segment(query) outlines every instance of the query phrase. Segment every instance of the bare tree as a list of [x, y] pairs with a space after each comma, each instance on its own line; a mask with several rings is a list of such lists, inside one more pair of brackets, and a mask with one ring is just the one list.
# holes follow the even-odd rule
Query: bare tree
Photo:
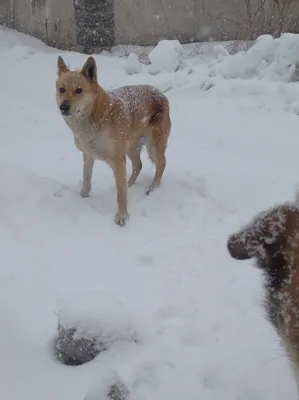
[[[277, 37], [286, 32], [296, 32], [299, 26], [297, 22], [299, 18], [299, 4], [298, 0], [243, 0], [244, 10], [237, 15], [230, 15], [224, 19], [236, 26], [237, 34], [236, 40], [250, 40], [252, 41], [262, 34], [270, 34]], [[225, 6], [223, 3], [223, 6], [215, 20], [223, 21], [223, 15], [225, 15]]]
[[266, 18], [265, 7], [267, 0], [260, 0], [260, 3], [258, 4], [254, 7], [252, 3], [252, 0], [244, 0], [245, 4], [246, 14], [243, 23], [248, 32], [248, 39], [254, 40], [259, 30], [261, 33], [264, 29], [265, 19]]
[[276, 20], [276, 25], [275, 23], [273, 34], [276, 36], [278, 36], [285, 32], [291, 31], [295, 28], [295, 24], [296, 25], [294, 16], [292, 14], [292, 9], [295, 5], [295, 0], [272, 0], [273, 4], [273, 11], [278, 17]]
[[296, 0], [244, 0], [246, 13], [243, 23], [248, 32], [248, 39], [254, 39], [261, 34], [269, 33], [276, 37], [280, 36], [283, 33], [294, 30], [295, 20], [296, 20], [292, 14], [292, 8], [299, 2]]

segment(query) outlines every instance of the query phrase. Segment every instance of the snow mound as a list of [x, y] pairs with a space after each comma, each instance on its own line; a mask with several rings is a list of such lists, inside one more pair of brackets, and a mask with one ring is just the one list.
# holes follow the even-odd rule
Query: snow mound
[[234, 79], [238, 78], [247, 79], [254, 78], [287, 82], [297, 80], [299, 56], [299, 34], [284, 33], [280, 38], [275, 39], [270, 35], [263, 35], [258, 38], [253, 46], [247, 51], [242, 51], [233, 55], [228, 56], [223, 51], [219, 51], [217, 60], [213, 61], [210, 65], [210, 69], [209, 76], [215, 76], [220, 75], [228, 79]]
[[121, 302], [109, 293], [97, 291], [91, 291], [89, 292], [82, 292], [72, 296], [64, 301], [60, 309], [57, 314], [58, 320], [58, 338], [56, 346], [58, 353], [58, 358], [62, 361], [67, 364], [79, 365], [92, 360], [97, 354], [110, 348], [114, 343], [126, 341], [126, 342], [137, 341], [137, 336], [135, 328], [128, 313]]
[[5, 49], [11, 49], [17, 47], [22, 53], [21, 47], [27, 48], [26, 52], [30, 48], [32, 52], [39, 51], [37, 52], [57, 53], [57, 49], [48, 46], [41, 40], [27, 34], [22, 33], [0, 25], [0, 50]]
[[95, 384], [91, 388], [84, 400], [129, 400], [130, 396], [130, 392], [125, 384], [122, 379], [116, 371], [113, 371], [110, 375], [107, 374], [103, 377]]
[[134, 53], [131, 53], [126, 60], [125, 65], [125, 71], [130, 75], [134, 74], [138, 74], [142, 72], [142, 65], [139, 60], [138, 55]]
[[229, 56], [229, 52], [228, 51], [223, 45], [219, 44], [215, 46], [212, 49], [212, 54], [213, 54], [218, 57], [225, 56]]
[[149, 67], [149, 73], [154, 75], [163, 72], [173, 73], [180, 69], [190, 69], [188, 62], [185, 57], [183, 48], [178, 40], [161, 40], [154, 49], [150, 52], [148, 56], [151, 63]]

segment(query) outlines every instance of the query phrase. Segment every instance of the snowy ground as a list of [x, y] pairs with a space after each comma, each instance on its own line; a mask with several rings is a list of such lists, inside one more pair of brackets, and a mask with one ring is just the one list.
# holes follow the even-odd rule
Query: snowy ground
[[[168, 163], [162, 186], [150, 197], [145, 196], [144, 191], [153, 174], [153, 168], [144, 153], [144, 167], [137, 185], [129, 190], [129, 210], [131, 217], [125, 229], [116, 226], [113, 219], [116, 208], [114, 180], [110, 169], [102, 163], [96, 164], [92, 197], [82, 200], [77, 193], [81, 176], [81, 156], [74, 146], [71, 134], [57, 111], [55, 100], [56, 63], [58, 52], [26, 36], [0, 29], [0, 101], [1, 105], [0, 166], [0, 232], [1, 236], [0, 301], [1, 334], [0, 347], [0, 389], [2, 398], [17, 400], [83, 400], [90, 386], [99, 381], [103, 373], [115, 370], [122, 376], [136, 400], [291, 400], [296, 398], [295, 385], [288, 362], [274, 332], [265, 319], [262, 306], [261, 274], [248, 263], [239, 263], [229, 258], [226, 248], [227, 236], [262, 209], [292, 198], [299, 181], [299, 115], [299, 85], [259, 76], [248, 78], [226, 79], [219, 68], [210, 65], [211, 57], [196, 55], [190, 59], [194, 73], [149, 75], [146, 70], [140, 74], [127, 75], [124, 68], [125, 58], [97, 55], [99, 82], [107, 88], [133, 83], [150, 83], [168, 91], [173, 125], [167, 156]], [[58, 363], [52, 355], [51, 344], [56, 332], [56, 310], [64, 298], [81, 290], [107, 290], [122, 301], [137, 326], [142, 338], [141, 343], [118, 345], [88, 364], [80, 367], [67, 367]], [[73, 68], [82, 66], [87, 56], [64, 52], [63, 57]]]

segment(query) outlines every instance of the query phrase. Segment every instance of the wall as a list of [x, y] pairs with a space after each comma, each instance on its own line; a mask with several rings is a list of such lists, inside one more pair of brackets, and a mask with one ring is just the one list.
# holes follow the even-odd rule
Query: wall
[[[242, 0], [176, 0], [122, 0], [116, 1], [115, 14], [117, 23], [116, 38], [117, 43], [138, 42], [141, 44], [148, 45], [162, 38], [170, 38], [177, 37], [181, 42], [200, 41], [199, 40], [233, 38], [236, 34], [236, 26], [230, 23], [225, 23], [225, 17], [229, 17], [232, 13], [235, 15], [242, 13], [243, 5]], [[222, 3], [226, 4], [222, 11]]]
[[[192, 41], [242, 39], [254, 38], [259, 34], [269, 32], [278, 34], [279, 23], [281, 16], [273, 7], [273, 0], [267, 0], [264, 8], [260, 9], [260, 0], [250, 0], [253, 18], [248, 18], [248, 10], [245, 6], [245, 0], [0, 0], [0, 24], [28, 33], [41, 39], [52, 46], [64, 49], [75, 49], [83, 52], [90, 53], [104, 47], [110, 47], [115, 44], [129, 44], [154, 45], [162, 38], [178, 38], [182, 43]], [[294, 0], [294, 6], [285, 17], [290, 23], [299, 19], [299, 3]]]
[[[209, 40], [253, 39], [262, 33], [277, 33], [281, 14], [276, 7], [273, 7], [274, 0], [250, 0], [251, 19], [245, 5], [246, 0], [123, 0], [116, 0], [115, 5], [116, 33], [116, 43], [123, 44], [131, 42], [146, 45], [155, 43], [162, 38], [177, 38], [182, 42]], [[299, 0], [293, 0], [293, 6], [284, 15], [292, 27], [294, 21], [299, 20]], [[283, 2], [292, 0], [280, 0]], [[264, 6], [260, 7], [263, 1]], [[283, 25], [286, 26], [286, 20]]]
[[[37, 37], [53, 47], [66, 48], [72, 45], [76, 45], [76, 36], [75, 38], [76, 28], [74, 14], [73, 0], [0, 0], [0, 24]], [[61, 1], [63, 1], [63, 7], [61, 7]]]

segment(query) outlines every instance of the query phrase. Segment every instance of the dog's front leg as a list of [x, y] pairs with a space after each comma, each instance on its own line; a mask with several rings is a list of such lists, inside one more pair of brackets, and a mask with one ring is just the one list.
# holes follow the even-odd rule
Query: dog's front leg
[[95, 159], [87, 154], [83, 152], [83, 181], [82, 188], [80, 192], [80, 195], [85, 198], [85, 197], [89, 197], [89, 196], [91, 189], [91, 185], [92, 175]]
[[117, 198], [118, 210], [115, 217], [115, 221], [117, 225], [124, 226], [128, 220], [127, 203], [127, 190], [126, 167], [126, 155], [122, 156], [118, 156], [114, 161], [112, 166], [115, 178], [116, 184], [117, 194]]

